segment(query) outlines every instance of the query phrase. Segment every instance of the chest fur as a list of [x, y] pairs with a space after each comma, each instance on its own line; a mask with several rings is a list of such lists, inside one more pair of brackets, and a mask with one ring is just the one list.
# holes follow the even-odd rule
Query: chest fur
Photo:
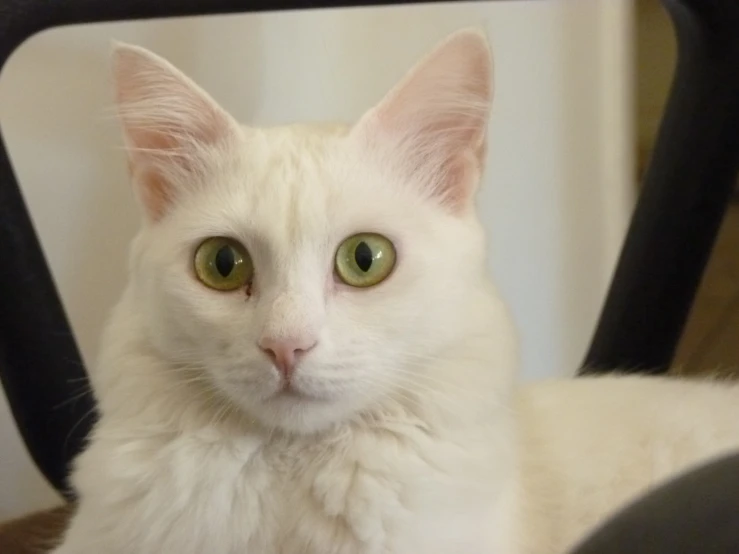
[[112, 443], [99, 439], [80, 459], [78, 486], [83, 500], [79, 517], [96, 517], [96, 530], [107, 544], [118, 544], [141, 554], [250, 553], [361, 554], [418, 551], [419, 546], [426, 546], [425, 552], [452, 552], [465, 545], [478, 548], [490, 540], [496, 486], [493, 475], [476, 455], [442, 442], [366, 434], [326, 444], [290, 443], [266, 445], [260, 438], [212, 439], [187, 437], [131, 440]]

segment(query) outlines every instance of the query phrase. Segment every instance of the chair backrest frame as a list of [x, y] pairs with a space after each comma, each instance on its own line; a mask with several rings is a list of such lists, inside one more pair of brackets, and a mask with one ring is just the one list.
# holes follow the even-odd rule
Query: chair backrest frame
[[661, 375], [669, 369], [722, 221], [735, 189], [739, 160], [739, 3], [735, 0], [662, 0], [673, 20], [678, 49], [677, 62], [669, 97], [639, 197], [591, 345], [581, 373], [602, 373], [617, 370]]
[[[670, 100], [644, 186], [583, 372], [609, 371], [616, 367], [661, 373], [668, 367], [728, 201], [739, 158], [739, 70], [737, 42], [726, 35], [732, 20], [736, 22], [736, 0], [663, 0], [674, 17], [680, 45], [678, 69]], [[15, 175], [0, 131], [0, 243], [4, 257], [0, 269], [0, 379], [21, 434], [35, 463], [53, 486], [70, 499], [75, 495], [67, 483], [69, 464], [83, 446], [97, 416], [93, 395], [80, 393], [88, 378], [75, 340]], [[0, 5], [0, 70], [16, 47], [36, 32], [62, 25], [181, 16], [339, 7], [423, 3], [416, 0], [140, 0], [8, 0]]]

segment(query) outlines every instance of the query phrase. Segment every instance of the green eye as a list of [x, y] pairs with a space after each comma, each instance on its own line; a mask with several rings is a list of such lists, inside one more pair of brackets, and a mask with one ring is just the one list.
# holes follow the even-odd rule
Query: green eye
[[246, 286], [253, 278], [253, 266], [251, 258], [245, 248], [235, 240], [222, 237], [213, 237], [202, 242], [196, 251], [194, 259], [194, 267], [197, 278], [208, 287], [221, 291], [231, 291]]
[[378, 284], [389, 276], [393, 269], [396, 261], [396, 251], [391, 241], [381, 235], [372, 233], [360, 233], [347, 238], [339, 247], [336, 256], [335, 265], [337, 274], [342, 281], [348, 285], [355, 287], [369, 287]]

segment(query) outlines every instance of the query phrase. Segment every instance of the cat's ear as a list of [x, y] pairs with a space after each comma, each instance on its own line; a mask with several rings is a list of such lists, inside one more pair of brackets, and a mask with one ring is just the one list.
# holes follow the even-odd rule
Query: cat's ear
[[470, 205], [480, 177], [485, 156], [487, 123], [492, 99], [492, 58], [485, 35], [478, 30], [466, 29], [452, 35], [416, 65], [397, 86], [388, 93], [383, 100], [363, 117], [353, 130], [372, 151], [391, 157], [408, 178], [423, 185], [425, 193], [435, 197], [454, 209], [461, 210]]
[[206, 159], [220, 148], [227, 148], [239, 134], [238, 125], [214, 100], [189, 78], [167, 61], [145, 49], [120, 43], [114, 43], [112, 59], [116, 106], [123, 130], [132, 176], [137, 188], [137, 196], [150, 219], [156, 221], [164, 214], [176, 198], [180, 188], [193, 182], [203, 170]]

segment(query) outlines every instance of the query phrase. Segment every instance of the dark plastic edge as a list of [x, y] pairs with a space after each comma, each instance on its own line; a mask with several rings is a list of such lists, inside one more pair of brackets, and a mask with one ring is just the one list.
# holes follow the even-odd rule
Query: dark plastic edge
[[659, 374], [665, 373], [669, 368], [726, 210], [734, 190], [739, 162], [739, 4], [736, 0], [662, 0], [673, 20], [678, 44], [678, 62], [669, 98], [653, 153], [599, 322], [581, 373], [602, 373], [614, 370]]

